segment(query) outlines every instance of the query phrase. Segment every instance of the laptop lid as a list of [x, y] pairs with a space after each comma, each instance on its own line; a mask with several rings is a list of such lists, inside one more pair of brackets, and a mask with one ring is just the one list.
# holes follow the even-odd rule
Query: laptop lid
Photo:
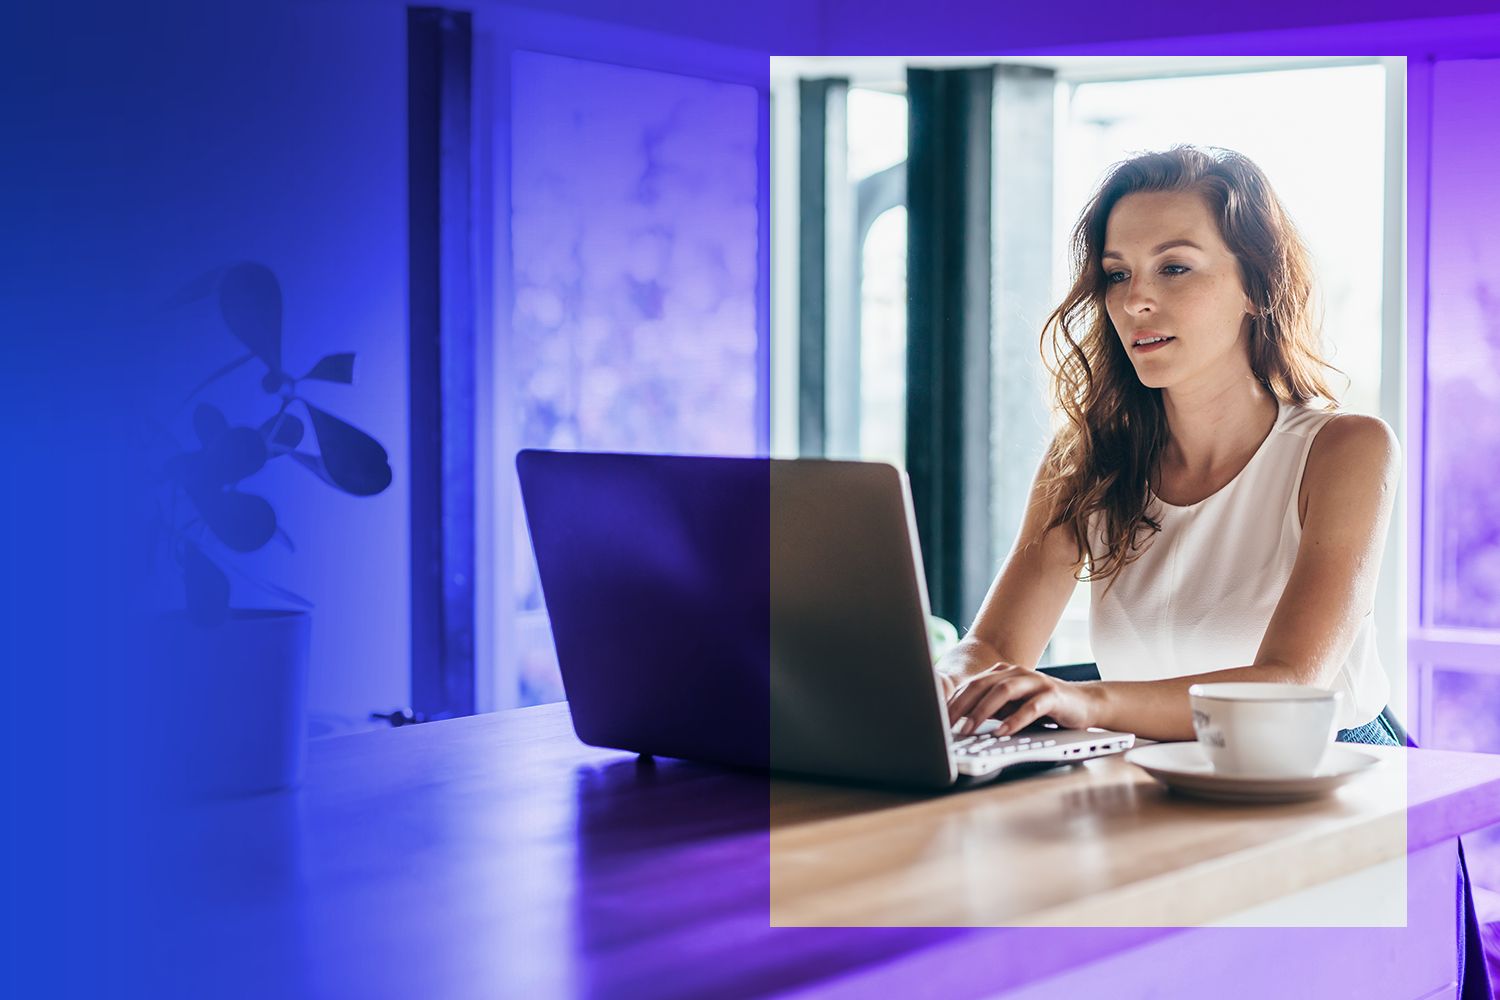
[[773, 766], [779, 769], [842, 778], [925, 787], [947, 787], [956, 777], [942, 697], [931, 663], [927, 634], [928, 602], [908, 482], [904, 473], [885, 463], [800, 460], [771, 462], [771, 745]]
[[925, 787], [946, 787], [955, 781], [945, 716], [927, 645], [925, 589], [906, 477], [892, 466], [877, 463], [525, 451], [517, 457], [523, 499], [575, 731], [585, 743], [637, 752], [839, 778]]
[[516, 458], [522, 496], [566, 694], [577, 737], [585, 743], [641, 753], [758, 768], [769, 764], [769, 492], [767, 459], [521, 451]]

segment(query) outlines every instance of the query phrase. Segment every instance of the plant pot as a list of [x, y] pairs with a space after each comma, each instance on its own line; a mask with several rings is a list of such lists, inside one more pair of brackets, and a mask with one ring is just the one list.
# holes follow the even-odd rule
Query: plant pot
[[307, 686], [310, 639], [310, 616], [303, 611], [236, 610], [220, 625], [204, 627], [179, 612], [158, 618], [154, 644], [161, 668], [155, 733], [161, 754], [160, 771], [169, 792], [196, 798], [245, 796], [294, 788], [302, 781], [307, 725]]

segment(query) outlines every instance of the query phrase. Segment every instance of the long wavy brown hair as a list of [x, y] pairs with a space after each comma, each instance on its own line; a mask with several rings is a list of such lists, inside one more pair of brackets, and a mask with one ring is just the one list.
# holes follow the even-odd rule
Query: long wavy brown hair
[[1217, 221], [1221, 237], [1238, 262], [1242, 285], [1258, 312], [1247, 319], [1247, 345], [1252, 373], [1277, 399], [1301, 405], [1317, 399], [1336, 405], [1324, 373], [1335, 370], [1320, 355], [1321, 320], [1314, 307], [1314, 282], [1309, 254], [1297, 230], [1261, 170], [1241, 153], [1210, 147], [1178, 146], [1115, 163], [1083, 210], [1070, 238], [1074, 281], [1069, 292], [1043, 325], [1042, 352], [1052, 377], [1056, 405], [1064, 419], [1044, 461], [1041, 482], [1050, 510], [1049, 528], [1066, 527], [1076, 543], [1080, 559], [1088, 558], [1079, 579], [1109, 579], [1134, 560], [1161, 525], [1147, 508], [1158, 463], [1169, 437], [1161, 391], [1141, 384], [1105, 307], [1107, 275], [1101, 259], [1108, 216], [1120, 198], [1135, 192], [1192, 192], [1202, 196]]

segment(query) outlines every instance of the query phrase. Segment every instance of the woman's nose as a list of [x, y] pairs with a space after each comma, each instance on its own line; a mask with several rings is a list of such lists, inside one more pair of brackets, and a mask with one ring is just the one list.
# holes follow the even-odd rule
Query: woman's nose
[[1154, 291], [1147, 280], [1132, 277], [1127, 280], [1124, 298], [1124, 305], [1127, 311], [1133, 314], [1145, 310], [1153, 310], [1155, 305]]

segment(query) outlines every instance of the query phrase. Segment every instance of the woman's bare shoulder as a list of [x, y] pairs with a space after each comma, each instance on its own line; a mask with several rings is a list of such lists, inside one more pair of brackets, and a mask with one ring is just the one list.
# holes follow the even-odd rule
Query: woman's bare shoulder
[[1401, 447], [1389, 425], [1377, 417], [1355, 413], [1338, 413], [1324, 423], [1317, 432], [1308, 455], [1304, 481], [1311, 490], [1341, 492], [1349, 487], [1361, 484], [1386, 489], [1393, 489], [1399, 476]]
[[1322, 452], [1325, 459], [1344, 460], [1365, 460], [1400, 456], [1400, 446], [1393, 431], [1385, 421], [1375, 416], [1349, 412], [1341, 412], [1333, 415], [1317, 433], [1313, 446], [1313, 452]]

